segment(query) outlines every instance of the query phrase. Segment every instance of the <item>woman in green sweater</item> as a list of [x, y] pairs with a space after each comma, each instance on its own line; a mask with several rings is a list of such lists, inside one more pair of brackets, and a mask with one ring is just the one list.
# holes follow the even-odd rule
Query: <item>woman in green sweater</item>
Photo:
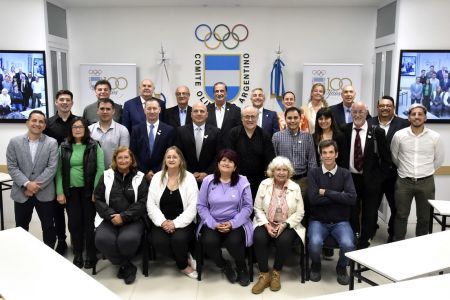
[[[93, 192], [104, 170], [104, 154], [97, 142], [91, 139], [87, 121], [78, 117], [73, 119], [69, 135], [61, 145], [59, 151], [60, 154], [57, 173], [57, 201], [62, 204], [66, 204], [66, 208], [68, 217], [68, 226], [71, 237], [74, 254], [74, 258], [73, 263], [78, 267], [92, 268], [96, 261], [96, 251], [94, 241], [94, 221], [96, 212], [93, 200]], [[83, 251], [86, 247], [86, 260], [83, 262]]]

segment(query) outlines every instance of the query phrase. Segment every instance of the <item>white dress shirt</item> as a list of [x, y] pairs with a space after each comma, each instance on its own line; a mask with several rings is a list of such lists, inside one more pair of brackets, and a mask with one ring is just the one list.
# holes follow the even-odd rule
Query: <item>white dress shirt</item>
[[[159, 120], [158, 120], [154, 123], [153, 124], [154, 126], [153, 131], [154, 141], [156, 141], [156, 137], [159, 124]], [[150, 128], [151, 122], [150, 124], [147, 120], [146, 122], [147, 126], [147, 134], [148, 136], [150, 132]]]
[[218, 127], [220, 130], [222, 126], [225, 113], [225, 105], [226, 107], [225, 103], [220, 109], [216, 104], [215, 107], [215, 111], [217, 127]]
[[443, 164], [445, 155], [444, 146], [439, 133], [425, 127], [422, 133], [416, 136], [412, 131], [410, 126], [396, 132], [392, 140], [391, 145], [392, 160], [398, 168], [398, 175], [402, 178], [408, 177], [411, 178], [421, 178], [433, 175], [436, 169], [437, 169]]

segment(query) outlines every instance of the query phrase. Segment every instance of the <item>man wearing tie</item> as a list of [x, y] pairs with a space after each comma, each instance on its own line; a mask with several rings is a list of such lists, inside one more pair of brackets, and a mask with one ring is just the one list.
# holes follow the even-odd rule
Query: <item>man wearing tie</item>
[[347, 85], [342, 88], [341, 94], [342, 102], [334, 105], [330, 106], [333, 116], [338, 126], [341, 127], [347, 124], [352, 122], [352, 117], [351, 108], [356, 96], [356, 93], [352, 85]]
[[161, 109], [159, 100], [155, 98], [151, 98], [145, 102], [145, 107], [146, 121], [134, 126], [130, 138], [130, 149], [135, 155], [139, 171], [143, 172], [147, 181], [150, 182], [153, 176], [156, 172], [160, 171], [165, 152], [167, 148], [173, 145], [175, 131], [173, 127], [166, 124], [159, 120]]
[[176, 90], [175, 94], [177, 102], [177, 105], [166, 110], [164, 114], [164, 121], [169, 125], [175, 128], [188, 124], [192, 124], [191, 113], [192, 109], [189, 105], [190, 92], [188, 86], [179, 86]]
[[[343, 128], [343, 132], [346, 137], [350, 152], [341, 155], [347, 155], [349, 164], [348, 168], [352, 174], [353, 179], [357, 194], [356, 210], [353, 214], [352, 226], [355, 232], [361, 232], [357, 247], [359, 248], [366, 248], [370, 245], [369, 240], [375, 235], [378, 216], [378, 209], [381, 200], [380, 193], [382, 193], [381, 184], [391, 168], [391, 158], [388, 145], [385, 136], [385, 131], [378, 126], [369, 126], [366, 120], [368, 113], [366, 105], [362, 102], [355, 102], [352, 106], [352, 115], [353, 123], [346, 124]], [[361, 225], [359, 222], [360, 206], [361, 208]]]
[[162, 120], [166, 106], [166, 102], [159, 99], [153, 97], [153, 94], [155, 87], [154, 83], [149, 79], [145, 79], [141, 81], [139, 88], [139, 96], [126, 101], [123, 108], [122, 115], [122, 123], [128, 130], [131, 135], [133, 127], [137, 125], [146, 121], [146, 114], [144, 110], [146, 101], [150, 99], [154, 99], [158, 100], [161, 110], [160, 117]]
[[193, 174], [200, 186], [205, 176], [213, 173], [215, 166], [215, 158], [220, 149], [220, 130], [216, 127], [209, 124], [205, 124], [208, 114], [206, 106], [201, 101], [193, 105], [191, 114], [193, 123], [176, 128], [176, 145], [182, 152], [185, 158], [187, 166], [187, 170]]

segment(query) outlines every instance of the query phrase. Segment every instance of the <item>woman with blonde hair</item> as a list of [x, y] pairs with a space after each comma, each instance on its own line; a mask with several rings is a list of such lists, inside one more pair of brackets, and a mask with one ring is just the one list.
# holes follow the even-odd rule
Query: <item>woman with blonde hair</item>
[[194, 222], [196, 215], [196, 208], [198, 193], [198, 187], [194, 175], [186, 170], [186, 163], [183, 155], [178, 147], [172, 146], [167, 149], [162, 164], [162, 170], [154, 175], [150, 184], [147, 202], [147, 210], [150, 218], [154, 225], [151, 230], [152, 243], [157, 252], [163, 253], [171, 257], [173, 257], [179, 270], [184, 274], [190, 278], [197, 279], [197, 274], [193, 260], [189, 253], [189, 244], [193, 241], [195, 230]]
[[[269, 165], [267, 171], [268, 178], [261, 182], [255, 199], [254, 208], [255, 217], [253, 221], [254, 233], [254, 239], [253, 239], [256, 258], [260, 272], [259, 278], [252, 289], [252, 293], [257, 294], [262, 293], [267, 286], [273, 291], [277, 291], [281, 289], [280, 278], [280, 274], [285, 260], [289, 254], [295, 238], [298, 237], [304, 242], [305, 238], [305, 229], [301, 224], [304, 214], [304, 206], [299, 185], [290, 179], [294, 171], [291, 162], [286, 157], [276, 156]], [[269, 273], [268, 260], [269, 249], [272, 241], [275, 246], [275, 258], [273, 268], [271, 273]]]
[[307, 105], [302, 106], [302, 110], [308, 122], [308, 126], [311, 134], [315, 132], [315, 127], [316, 115], [319, 110], [324, 107], [328, 107], [328, 104], [324, 97], [325, 93], [325, 86], [321, 83], [316, 83], [311, 86], [310, 98]]

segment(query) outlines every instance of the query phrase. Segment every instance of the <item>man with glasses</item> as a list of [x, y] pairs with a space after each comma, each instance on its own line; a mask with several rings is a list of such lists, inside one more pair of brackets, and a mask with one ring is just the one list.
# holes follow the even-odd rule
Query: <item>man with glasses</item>
[[[390, 96], [386, 95], [379, 99], [377, 109], [378, 115], [368, 120], [370, 126], [378, 126], [385, 131], [387, 144], [390, 146], [394, 134], [398, 131], [409, 126], [409, 122], [406, 120], [399, 117], [395, 116], [395, 106], [394, 99]], [[392, 164], [388, 174], [381, 184], [380, 203], [384, 194], [385, 195], [391, 211], [391, 213], [388, 224], [388, 242], [392, 242], [394, 237], [394, 223], [396, 212], [395, 203], [395, 186], [397, 175], [397, 170], [396, 166]]]
[[147, 100], [152, 99], [156, 99], [159, 103], [160, 108], [161, 112], [159, 116], [159, 120], [163, 120], [164, 112], [166, 108], [166, 102], [153, 97], [155, 86], [151, 79], [145, 79], [141, 81], [139, 88], [139, 96], [131, 99], [125, 102], [122, 115], [122, 123], [128, 130], [131, 135], [133, 127], [146, 121], [145, 104]]
[[271, 136], [260, 127], [257, 124], [259, 112], [254, 106], [247, 106], [241, 110], [241, 115], [242, 125], [235, 127], [230, 130], [229, 136], [226, 147], [232, 149], [239, 154], [240, 160], [239, 173], [246, 176], [249, 181], [252, 194], [254, 200], [259, 186], [262, 180], [266, 177], [265, 172], [269, 163], [270, 163], [275, 156], [273, 145], [271, 141]]
[[164, 121], [169, 125], [175, 128], [186, 125], [192, 123], [191, 113], [193, 108], [187, 104], [189, 104], [190, 94], [189, 88], [186, 86], [179, 86], [176, 90], [175, 94], [177, 102], [177, 105], [166, 110], [164, 116]]
[[[392, 163], [388, 145], [385, 136], [385, 131], [379, 127], [371, 127], [366, 120], [368, 113], [366, 105], [362, 102], [355, 102], [352, 106], [352, 117], [353, 121], [343, 127], [343, 132], [346, 137], [348, 146], [350, 145], [348, 153], [341, 153], [348, 156], [349, 166], [345, 166], [351, 171], [357, 194], [357, 200], [355, 210], [352, 216], [352, 226], [355, 233], [361, 232], [357, 246], [357, 249], [366, 248], [370, 245], [369, 240], [375, 235], [378, 217], [378, 208], [380, 204], [381, 185], [385, 177], [388, 173]], [[361, 225], [359, 222], [360, 208], [361, 210]]]

